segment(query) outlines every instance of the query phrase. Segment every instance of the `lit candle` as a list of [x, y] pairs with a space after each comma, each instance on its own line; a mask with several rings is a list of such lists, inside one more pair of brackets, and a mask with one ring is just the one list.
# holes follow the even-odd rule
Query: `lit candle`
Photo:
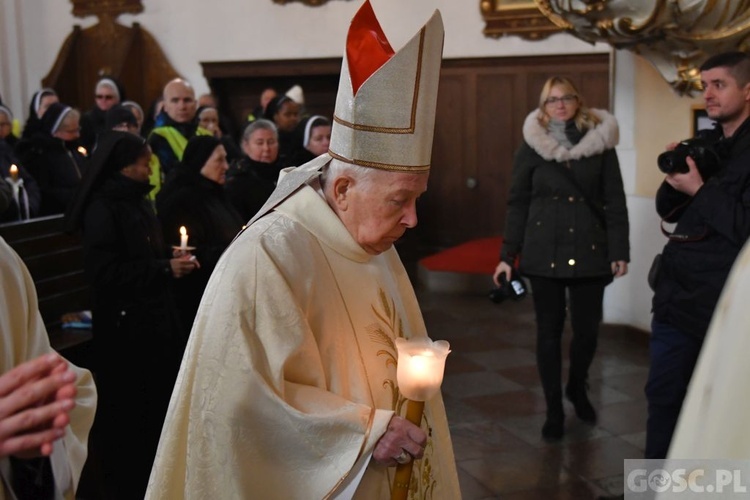
[[13, 181], [17, 181], [18, 179], [18, 167], [14, 164], [13, 163], [10, 167], [10, 174], [11, 178]]
[[78, 146], [77, 150], [82, 156], [86, 157], [88, 153], [86, 148], [82, 146]]
[[183, 252], [187, 249], [188, 237], [187, 232], [185, 226], [181, 226], [179, 230], [181, 237], [180, 244], [180, 248]]
[[445, 359], [450, 350], [448, 342], [442, 341], [433, 342], [429, 338], [408, 340], [402, 339], [397, 339], [398, 356], [397, 375], [399, 389], [406, 398], [417, 401], [425, 401], [431, 398], [439, 389], [443, 378]]
[[[398, 337], [395, 341], [398, 353], [397, 372], [397, 379], [399, 391], [407, 400], [405, 419], [416, 425], [421, 426], [425, 402], [438, 392], [443, 378], [445, 360], [450, 350], [448, 342], [442, 340], [434, 342], [427, 337], [408, 339]], [[408, 499], [410, 480], [412, 473], [412, 462], [409, 460], [398, 464], [394, 477], [391, 495], [391, 500], [404, 500]]]

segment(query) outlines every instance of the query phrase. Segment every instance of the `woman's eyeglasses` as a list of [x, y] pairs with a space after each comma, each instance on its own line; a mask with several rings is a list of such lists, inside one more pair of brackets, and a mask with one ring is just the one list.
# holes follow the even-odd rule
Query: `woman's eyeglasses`
[[554, 106], [560, 102], [562, 102], [566, 105], [570, 105], [576, 102], [578, 98], [576, 95], [569, 94], [561, 97], [550, 97], [545, 100], [545, 104], [550, 106]]

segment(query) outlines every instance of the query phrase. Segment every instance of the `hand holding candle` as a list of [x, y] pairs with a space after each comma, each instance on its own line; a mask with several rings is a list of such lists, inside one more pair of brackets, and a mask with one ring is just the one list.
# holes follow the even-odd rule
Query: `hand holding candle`
[[[424, 407], [424, 402], [431, 398], [438, 392], [443, 379], [445, 360], [450, 351], [449, 342], [441, 340], [434, 342], [426, 337], [412, 339], [396, 338], [396, 345], [398, 352], [397, 379], [399, 390], [403, 396], [409, 400], [407, 406], [406, 419], [416, 425], [420, 426]], [[408, 497], [409, 487], [412, 471], [412, 460], [401, 461], [401, 456], [394, 458], [399, 462], [394, 479], [391, 500], [404, 500]], [[412, 458], [407, 455], [405, 458]]]

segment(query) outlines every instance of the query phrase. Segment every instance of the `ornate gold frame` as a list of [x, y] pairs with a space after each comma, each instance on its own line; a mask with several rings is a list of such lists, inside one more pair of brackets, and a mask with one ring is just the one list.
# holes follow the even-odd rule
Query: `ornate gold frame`
[[532, 0], [480, 0], [480, 10], [486, 24], [483, 32], [486, 36], [496, 38], [506, 35], [516, 35], [528, 40], [541, 40], [554, 33], [562, 31], [562, 29], [551, 22], [539, 9], [536, 3]]

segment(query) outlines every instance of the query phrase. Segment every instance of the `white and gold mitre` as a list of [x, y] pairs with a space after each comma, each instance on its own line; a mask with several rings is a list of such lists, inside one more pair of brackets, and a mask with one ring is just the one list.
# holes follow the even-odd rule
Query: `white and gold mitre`
[[378, 22], [369, 1], [367, 0], [354, 16], [348, 32], [346, 51], [343, 61], [334, 115], [329, 151], [330, 156], [351, 164], [391, 171], [418, 173], [428, 173], [430, 166], [437, 96], [444, 36], [442, 19], [438, 10], [415, 36], [398, 52], [393, 51]]

